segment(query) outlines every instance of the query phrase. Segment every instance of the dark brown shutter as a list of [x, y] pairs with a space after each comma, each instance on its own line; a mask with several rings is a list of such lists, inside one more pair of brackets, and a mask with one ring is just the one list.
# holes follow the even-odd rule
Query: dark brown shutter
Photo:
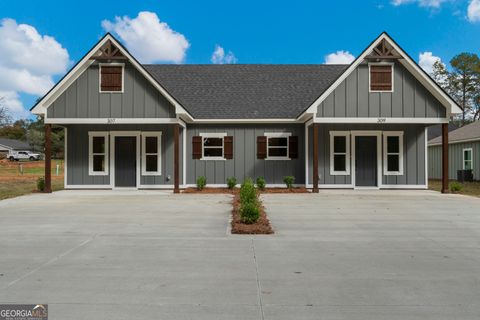
[[393, 65], [370, 65], [370, 85], [372, 91], [392, 91], [392, 71]]
[[298, 137], [296, 136], [290, 136], [289, 139], [289, 158], [294, 159], [298, 158]]
[[201, 159], [202, 155], [202, 137], [200, 136], [193, 136], [192, 139], [192, 158], [195, 159]]
[[225, 136], [224, 139], [224, 155], [225, 159], [233, 159], [233, 136]]
[[101, 74], [101, 91], [122, 91], [122, 66], [100, 66]]
[[265, 136], [257, 136], [257, 158], [260, 159], [265, 159], [267, 156], [267, 137]]

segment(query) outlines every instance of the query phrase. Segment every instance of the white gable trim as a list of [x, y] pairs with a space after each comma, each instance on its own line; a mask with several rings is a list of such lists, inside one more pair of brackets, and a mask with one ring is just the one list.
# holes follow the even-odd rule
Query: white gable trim
[[117, 47], [122, 54], [128, 58], [130, 63], [158, 90], [174, 105], [176, 114], [182, 114], [189, 118], [192, 118], [190, 114], [156, 81], [134, 57], [127, 51], [124, 48], [111, 34], [107, 33], [67, 74], [60, 82], [55, 85], [52, 90], [43, 97], [31, 111], [33, 114], [42, 115], [46, 114], [47, 108], [89, 67], [94, 61], [89, 59], [109, 40]]
[[461, 113], [462, 111], [453, 99], [452, 99], [413, 61], [404, 50], [403, 50], [384, 32], [366, 49], [363, 52], [344, 72], [315, 102], [305, 111], [296, 118], [298, 119], [302, 117], [306, 114], [317, 114], [318, 106], [343, 82], [364, 60], [367, 55], [384, 39], [401, 55], [404, 60], [399, 60], [406, 69], [413, 74], [415, 78], [423, 84], [427, 89], [431, 93], [447, 108], [447, 117], [448, 119], [450, 114], [454, 114]]

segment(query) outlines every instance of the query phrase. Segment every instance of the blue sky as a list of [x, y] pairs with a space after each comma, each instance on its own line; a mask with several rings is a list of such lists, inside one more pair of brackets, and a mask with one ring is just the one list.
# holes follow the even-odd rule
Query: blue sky
[[[429, 60], [439, 57], [445, 62], [458, 53], [466, 51], [480, 54], [480, 0], [425, 0], [331, 1], [184, 1], [98, 1], [84, 0], [79, 2], [65, 1], [12, 1], [2, 0], [0, 4], [0, 68], [7, 68], [13, 78], [23, 72], [18, 85], [12, 84], [10, 76], [0, 80], [0, 94], [9, 95], [5, 100], [16, 117], [28, 115], [19, 109], [28, 109], [38, 96], [61, 77], [66, 69], [83, 56], [86, 52], [107, 30], [111, 31], [134, 52], [151, 52], [140, 58], [148, 62], [171, 63], [200, 63], [225, 62], [250, 63], [324, 63], [327, 55], [343, 50], [356, 56], [377, 36], [385, 30], [418, 62], [420, 53], [431, 52], [432, 56], [424, 56]], [[6, 57], [14, 51], [8, 40], [10, 36], [28, 52], [42, 51], [25, 59], [38, 64], [48, 61], [46, 68], [36, 68], [27, 63]], [[157, 35], [164, 33], [165, 38], [160, 37], [149, 43], [135, 32], [137, 27]], [[33, 28], [41, 39], [30, 40], [17, 34]], [[54, 46], [51, 42], [45, 43], [44, 35], [53, 36]], [[138, 19], [139, 12], [149, 12], [142, 19]], [[223, 47], [223, 52], [217, 47], [217, 56], [211, 57], [217, 46]], [[333, 55], [334, 60], [340, 56], [350, 58], [348, 54]], [[33, 88], [26, 85], [31, 80]], [[7, 29], [5, 19], [10, 23]], [[29, 28], [19, 27], [27, 24]]]

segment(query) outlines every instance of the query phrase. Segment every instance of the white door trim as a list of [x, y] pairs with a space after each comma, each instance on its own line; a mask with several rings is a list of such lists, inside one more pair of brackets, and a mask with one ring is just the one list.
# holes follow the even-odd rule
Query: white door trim
[[119, 189], [123, 190], [128, 189], [132, 189], [131, 187], [116, 187], [115, 184], [115, 137], [136, 137], [136, 186], [134, 189], [138, 189], [140, 185], [140, 139], [141, 131], [110, 131], [110, 187], [113, 189]]
[[[381, 151], [381, 147], [382, 131], [351, 131], [351, 147], [352, 151], [351, 158], [351, 178], [352, 184], [354, 189], [380, 189], [382, 186], [382, 168]], [[356, 172], [355, 157], [356, 151], [355, 138], [358, 136], [375, 136], [377, 139], [377, 186], [371, 187], [360, 187], [356, 186], [356, 180], [355, 182]]]

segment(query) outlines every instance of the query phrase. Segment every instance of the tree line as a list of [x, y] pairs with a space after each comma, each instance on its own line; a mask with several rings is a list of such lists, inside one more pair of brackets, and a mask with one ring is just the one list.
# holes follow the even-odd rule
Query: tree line
[[455, 121], [462, 126], [470, 122], [480, 120], [480, 59], [475, 53], [460, 53], [452, 58], [449, 62], [449, 67], [440, 61], [436, 61], [433, 66], [431, 76], [463, 109], [463, 113], [456, 117]]

